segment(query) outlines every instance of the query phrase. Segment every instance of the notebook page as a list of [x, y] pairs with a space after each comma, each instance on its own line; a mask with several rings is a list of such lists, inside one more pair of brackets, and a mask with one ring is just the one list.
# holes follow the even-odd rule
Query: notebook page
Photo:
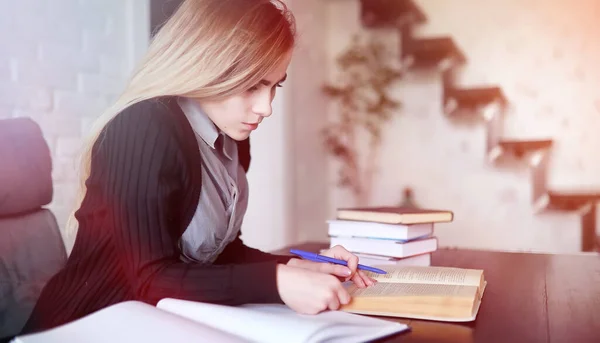
[[348, 343], [359, 342], [365, 342], [384, 337], [404, 331], [408, 330], [408, 326], [404, 324], [371, 317], [361, 316], [339, 311], [327, 311], [314, 315], [302, 315], [298, 314], [285, 305], [245, 305], [244, 307], [250, 308], [255, 311], [272, 313], [280, 317], [289, 317], [294, 320], [302, 320], [316, 322], [324, 322], [329, 323], [318, 332], [311, 336], [308, 342]]
[[201, 338], [206, 342], [245, 343], [249, 341], [233, 335], [180, 317], [167, 312], [158, 310], [153, 306], [139, 302], [130, 301], [121, 303], [105, 308], [73, 322], [45, 331], [28, 335], [19, 336], [11, 342], [16, 343], [69, 343], [73, 342], [100, 343], [112, 342], [119, 343], [133, 343], [138, 342], [153, 343], [176, 342], [194, 342]]
[[171, 299], [162, 299], [157, 306], [166, 311], [170, 311], [246, 338], [254, 342], [279, 343], [284, 339], [287, 343], [336, 342], [362, 342], [398, 332], [408, 329], [405, 325], [377, 319], [340, 312], [325, 312], [315, 315], [301, 315], [284, 305], [275, 304], [263, 305], [248, 305], [233, 307]]
[[369, 276], [376, 279], [380, 282], [424, 283], [435, 284], [447, 284], [480, 286], [482, 271], [480, 270], [443, 267], [430, 267], [412, 266], [396, 267], [391, 266], [380, 268], [387, 272], [387, 274], [381, 274], [366, 272]]
[[218, 305], [175, 299], [163, 299], [156, 305], [160, 309], [171, 312], [190, 319], [231, 333], [254, 342], [262, 342], [266, 343], [273, 342], [281, 342], [282, 337], [286, 337], [286, 341], [290, 343], [299, 343], [308, 342], [311, 335], [320, 329], [328, 323], [316, 323], [299, 320], [288, 317], [282, 317], [275, 313], [253, 311], [249, 308]]

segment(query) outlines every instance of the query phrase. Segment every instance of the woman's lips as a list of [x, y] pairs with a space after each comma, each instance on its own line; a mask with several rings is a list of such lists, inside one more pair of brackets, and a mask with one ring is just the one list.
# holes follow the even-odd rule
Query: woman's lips
[[258, 126], [258, 123], [243, 123], [243, 124], [246, 128], [247, 129], [253, 131], [251, 130], [256, 130]]

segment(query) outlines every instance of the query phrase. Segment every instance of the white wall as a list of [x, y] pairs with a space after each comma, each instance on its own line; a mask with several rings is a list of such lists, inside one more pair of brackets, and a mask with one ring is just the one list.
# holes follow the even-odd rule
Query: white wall
[[325, 41], [322, 36], [327, 29], [323, 2], [319, 0], [290, 0], [286, 2], [295, 15], [298, 34], [298, 41], [288, 73], [288, 79], [275, 98], [273, 113], [251, 137], [252, 161], [248, 176], [250, 188], [250, 202], [242, 230], [244, 243], [265, 250], [274, 250], [293, 243], [311, 240], [323, 240], [327, 238], [325, 222], [329, 193], [327, 181], [327, 160], [319, 141], [318, 132], [326, 118], [326, 102], [319, 89], [326, 76]]
[[320, 132], [327, 122], [327, 100], [321, 90], [322, 85], [327, 79], [328, 70], [326, 42], [324, 36], [329, 29], [326, 11], [326, 0], [295, 0], [292, 7], [297, 19], [299, 41], [295, 53], [295, 60], [292, 66], [292, 86], [289, 104], [293, 145], [289, 153], [293, 160], [294, 187], [292, 227], [295, 233], [295, 242], [301, 242], [327, 239], [326, 220], [328, 216], [329, 191], [327, 174], [328, 170], [328, 158], [323, 147]]
[[[600, 46], [598, 42], [600, 2], [593, 0], [578, 1], [576, 6], [560, 0], [503, 0], [483, 1], [469, 0], [435, 1], [420, 0], [419, 4], [430, 19], [416, 34], [423, 35], [451, 35], [469, 59], [458, 81], [466, 85], [495, 84], [502, 86], [513, 106], [505, 124], [505, 136], [518, 138], [551, 137], [556, 140], [549, 175], [550, 185], [562, 189], [600, 187], [600, 160], [595, 157], [595, 151], [600, 144], [600, 137], [596, 134], [600, 128], [600, 70], [597, 66], [600, 56]], [[529, 171], [525, 165], [502, 168], [485, 164], [485, 126], [465, 126], [450, 122], [440, 113], [441, 83], [437, 73], [409, 73], [393, 93], [405, 104], [385, 133], [384, 160], [375, 186], [372, 204], [394, 204], [400, 201], [402, 188], [408, 185], [414, 189], [416, 200], [421, 206], [453, 209], [455, 213], [455, 222], [438, 226], [437, 232], [441, 245], [492, 249], [573, 252], [580, 249], [579, 217], [575, 214], [557, 213], [534, 215], [531, 203]], [[346, 45], [351, 33], [359, 30], [357, 1], [327, 1], [329, 27], [327, 49], [330, 62]], [[330, 180], [332, 196], [329, 210], [352, 203], [347, 193], [335, 188]], [[390, 45], [396, 46], [395, 35], [390, 35]]]
[[[147, 40], [147, 31], [144, 31], [145, 20], [139, 21], [140, 17], [147, 14], [147, 2], [139, 0], [0, 0], [0, 113], [0, 117], [29, 116], [38, 122], [51, 149], [53, 161], [54, 199], [50, 206], [62, 228], [72, 207], [76, 182], [74, 159], [80, 148], [81, 138], [93, 120], [121, 90], [132, 66], [132, 62], [139, 57]], [[73, 243], [69, 239], [67, 247]]]
[[288, 157], [286, 153], [289, 149], [290, 141], [287, 128], [289, 120], [285, 106], [288, 96], [288, 92], [278, 90], [273, 105], [273, 115], [262, 122], [259, 129], [251, 135], [251, 161], [249, 171], [247, 175], [249, 187], [249, 202], [242, 229], [242, 239], [246, 245], [269, 251], [290, 243], [291, 232], [289, 223], [290, 213], [291, 176], [289, 169]]

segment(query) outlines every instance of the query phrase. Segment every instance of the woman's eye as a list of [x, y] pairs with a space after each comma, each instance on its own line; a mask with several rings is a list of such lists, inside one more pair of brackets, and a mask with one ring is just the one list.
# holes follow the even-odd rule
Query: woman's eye
[[258, 88], [257, 86], [256, 86], [254, 86], [250, 88], [249, 87], [248, 92], [253, 92], [259, 89]]
[[282, 83], [278, 83], [277, 85], [276, 83], [276, 87], [283, 87]]

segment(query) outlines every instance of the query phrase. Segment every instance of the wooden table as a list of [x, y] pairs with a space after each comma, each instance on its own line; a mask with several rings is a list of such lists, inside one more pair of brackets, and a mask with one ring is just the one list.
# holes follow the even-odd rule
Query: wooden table
[[[575, 343], [600, 342], [600, 257], [588, 255], [558, 255], [523, 253], [514, 253], [453, 249], [442, 249], [435, 252], [432, 257], [432, 265], [482, 269], [488, 282], [477, 319], [473, 322], [460, 324], [395, 318], [383, 318], [408, 324], [411, 328], [411, 332], [395, 335], [379, 342], [484, 342], [488, 343], [497, 342], [509, 343], [516, 342], [571, 342]], [[327, 243], [309, 243], [281, 249], [278, 253], [285, 253], [294, 248], [317, 252], [322, 248], [327, 248]]]

